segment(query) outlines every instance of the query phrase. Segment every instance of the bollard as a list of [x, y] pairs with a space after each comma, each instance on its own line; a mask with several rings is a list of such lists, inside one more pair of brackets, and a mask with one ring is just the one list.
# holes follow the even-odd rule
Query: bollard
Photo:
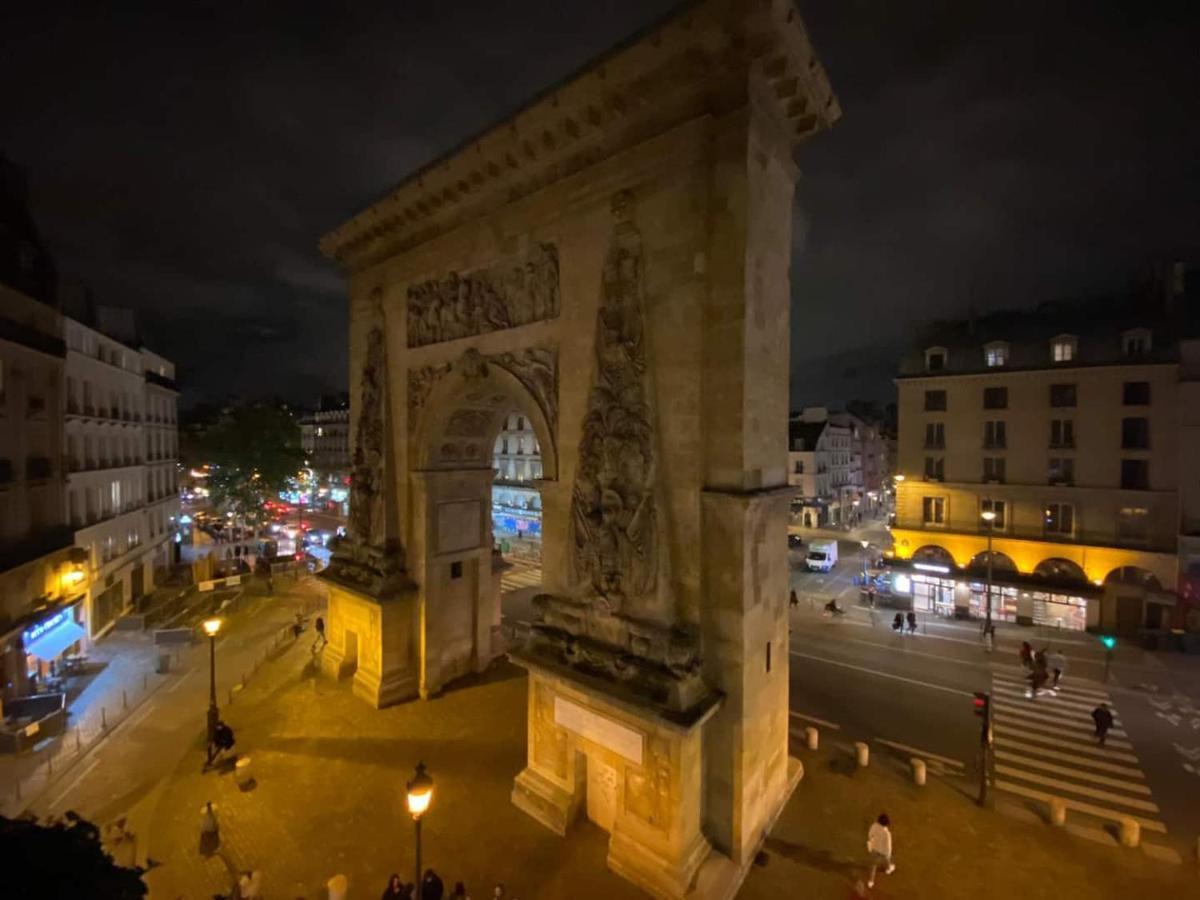
[[806, 747], [810, 750], [816, 751], [819, 746], [819, 732], [817, 728], [809, 726], [805, 728]]
[[124, 688], [122, 691], [122, 709], [128, 709], [127, 692]]
[[869, 747], [867, 743], [863, 742], [855, 742], [856, 759], [858, 767], [867, 767], [869, 763]]
[[1140, 842], [1140, 825], [1134, 818], [1127, 816], [1122, 816], [1119, 822], [1119, 831], [1120, 841], [1123, 846], [1131, 848], [1136, 848]]
[[1050, 820], [1052, 825], [1059, 827], [1065, 826], [1066, 821], [1067, 809], [1063, 798], [1051, 797], [1049, 801]]
[[918, 786], [926, 786], [927, 770], [926, 763], [922, 760], [918, 758], [913, 758], [910, 760], [912, 767], [914, 783]]
[[328, 900], [346, 900], [348, 893], [348, 880], [346, 876], [340, 874], [329, 879], [326, 886], [327, 890]]
[[107, 730], [106, 713], [106, 708], [102, 706], [101, 710], [102, 730]]

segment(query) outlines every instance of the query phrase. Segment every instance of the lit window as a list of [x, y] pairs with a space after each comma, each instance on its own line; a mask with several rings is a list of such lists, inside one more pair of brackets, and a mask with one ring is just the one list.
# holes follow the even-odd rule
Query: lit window
[[941, 497], [924, 497], [922, 505], [923, 523], [927, 525], [940, 525], [945, 524], [945, 498]]
[[1073, 361], [1076, 355], [1077, 344], [1076, 337], [1064, 335], [1053, 339], [1051, 347], [1051, 352], [1052, 360], [1057, 363]]
[[1007, 365], [1009, 353], [1009, 348], [1007, 343], [1001, 342], [995, 342], [985, 346], [984, 350], [985, 356], [985, 363], [987, 367], [1001, 367]]
[[1045, 533], [1052, 535], [1070, 536], [1074, 529], [1074, 512], [1073, 505], [1068, 503], [1050, 503], [1045, 507], [1044, 514]]

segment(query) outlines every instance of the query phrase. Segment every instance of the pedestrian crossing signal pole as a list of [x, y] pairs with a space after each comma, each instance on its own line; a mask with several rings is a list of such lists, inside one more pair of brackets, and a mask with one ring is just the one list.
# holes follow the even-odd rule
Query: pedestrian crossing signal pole
[[1100, 638], [1101, 642], [1105, 648], [1105, 659], [1104, 680], [1107, 684], [1110, 679], [1111, 664], [1114, 650], [1117, 642], [1115, 637], [1111, 635], [1105, 635]]
[[978, 805], [988, 808], [992, 807], [992, 797], [989, 788], [993, 778], [993, 734], [992, 711], [989, 692], [975, 692], [973, 700], [974, 714], [981, 719], [980, 741], [981, 745]]

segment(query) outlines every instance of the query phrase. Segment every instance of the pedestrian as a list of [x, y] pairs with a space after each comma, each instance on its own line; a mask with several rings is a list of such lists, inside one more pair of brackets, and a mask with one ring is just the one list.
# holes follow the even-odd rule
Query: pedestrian
[[1033, 668], [1033, 649], [1031, 645], [1028, 641], [1023, 641], [1019, 653], [1022, 666], [1031, 672]]
[[917, 631], [917, 621], [915, 612], [909, 611], [906, 616], [908, 625], [908, 630], [910, 634], [915, 634]]
[[450, 896], [450, 900], [469, 900], [463, 881], [457, 881]]
[[1053, 653], [1049, 654], [1048, 659], [1048, 663], [1053, 675], [1052, 689], [1057, 690], [1062, 676], [1065, 672], [1067, 667], [1065, 656], [1061, 650], [1056, 649]]
[[1113, 716], [1109, 708], [1107, 703], [1102, 703], [1092, 711], [1092, 717], [1095, 724], [1095, 735], [1100, 746], [1104, 746], [1106, 741], [1106, 737], [1113, 724]]
[[995, 627], [994, 622], [990, 624], [985, 624], [984, 631], [985, 651], [990, 653], [994, 650], [995, 644]]
[[799, 606], [798, 597], [796, 591], [792, 589], [789, 596], [789, 607], [795, 608]]
[[892, 625], [893, 630], [899, 633], [903, 633], [904, 623], [904, 618], [903, 613], [897, 612], [894, 617]]
[[868, 587], [867, 592], [868, 606], [873, 610], [875, 606], [875, 589], [873, 585]]
[[444, 885], [442, 880], [435, 871], [430, 868], [425, 870], [420, 889], [422, 900], [442, 900], [444, 893]]
[[328, 642], [325, 633], [325, 624], [322, 617], [317, 616], [314, 625], [316, 633], [312, 649], [314, 653], [319, 649], [318, 643], [322, 649]]
[[261, 897], [261, 887], [262, 875], [261, 870], [254, 870], [243, 873], [239, 879], [239, 897], [243, 900], [256, 900]]
[[875, 822], [870, 827], [868, 833], [867, 848], [870, 861], [870, 869], [867, 884], [868, 888], [874, 887], [876, 873], [878, 868], [884, 868], [884, 874], [891, 874], [896, 868], [892, 860], [892, 836], [890, 830], [890, 820], [886, 813], [881, 813]]
[[497, 883], [494, 887], [492, 896], [494, 900], [504, 900], [507, 896], [505, 887], [503, 883]]
[[404, 890], [405, 886], [398, 874], [393, 873], [390, 877], [386, 888], [382, 895], [382, 900], [398, 900], [404, 896]]
[[1044, 687], [1049, 679], [1049, 674], [1044, 653], [1040, 653], [1036, 655], [1033, 663], [1033, 667], [1029, 675], [1029, 679], [1031, 684], [1031, 689], [1028, 696], [1035, 700], [1040, 690]]

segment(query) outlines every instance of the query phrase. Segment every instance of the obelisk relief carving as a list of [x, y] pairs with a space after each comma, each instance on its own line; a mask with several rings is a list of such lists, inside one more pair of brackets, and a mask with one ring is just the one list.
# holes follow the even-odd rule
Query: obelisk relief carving
[[360, 397], [352, 463], [349, 522], [349, 536], [338, 543], [326, 574], [331, 579], [375, 595], [385, 595], [406, 584], [404, 551], [389, 515], [391, 454], [388, 420], [388, 382], [386, 328], [381, 291], [377, 288], [370, 294], [368, 327], [360, 381]]
[[627, 611], [630, 603], [655, 592], [658, 569], [657, 512], [655, 498], [656, 459], [652, 419], [648, 398], [646, 351], [644, 333], [642, 236], [632, 220], [632, 197], [625, 191], [613, 198], [614, 229], [604, 266], [595, 340], [596, 370], [584, 420], [577, 473], [572, 495], [569, 546], [572, 579], [584, 597], [609, 612]]

